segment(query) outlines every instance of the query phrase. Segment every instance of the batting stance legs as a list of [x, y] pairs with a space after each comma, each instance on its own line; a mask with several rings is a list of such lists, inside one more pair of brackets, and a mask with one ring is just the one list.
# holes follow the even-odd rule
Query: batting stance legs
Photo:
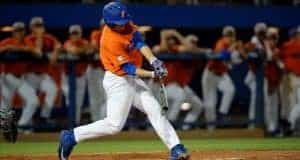
[[110, 72], [106, 72], [104, 78], [103, 85], [105, 90], [107, 94], [107, 117], [103, 120], [97, 121], [93, 123], [83, 126], [74, 129], [74, 133], [76, 142], [78, 142], [89, 139], [102, 136], [114, 134], [118, 133], [122, 128], [126, 120], [132, 105], [139, 106], [139, 110], [146, 113], [156, 132], [166, 145], [170, 149], [180, 143], [177, 135], [175, 131], [166, 118], [166, 117], [161, 114], [161, 109], [159, 104], [150, 91], [150, 90], [142, 80], [138, 78], [131, 76], [120, 77]]

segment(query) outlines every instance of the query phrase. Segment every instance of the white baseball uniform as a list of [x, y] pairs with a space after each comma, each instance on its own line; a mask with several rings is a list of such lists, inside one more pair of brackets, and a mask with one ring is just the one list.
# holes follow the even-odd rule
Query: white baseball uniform
[[167, 85], [166, 88], [168, 94], [168, 98], [170, 103], [170, 107], [168, 113], [168, 119], [172, 122], [174, 122], [178, 119], [182, 104], [186, 102], [191, 104], [192, 109], [186, 116], [184, 120], [184, 123], [195, 123], [197, 120], [203, 109], [203, 105], [201, 100], [200, 99], [190, 87], [186, 85], [187, 86], [182, 87], [176, 83], [174, 82]]
[[31, 124], [31, 120], [35, 110], [36, 110], [38, 103], [38, 99], [34, 89], [25, 81], [24, 81], [22, 77], [20, 78], [17, 77], [12, 74], [8, 73], [2, 77], [2, 82], [1, 86], [2, 92], [1, 90], [2, 96], [2, 105], [0, 106], [11, 107], [12, 105], [12, 100], [16, 92], [18, 92], [24, 103], [24, 107], [20, 118], [17, 125], [22, 126], [29, 125]]
[[223, 73], [222, 75], [218, 75], [206, 68], [204, 71], [202, 78], [202, 90], [204, 102], [205, 110], [205, 114], [206, 120], [209, 125], [209, 126], [212, 130], [214, 128], [214, 124], [216, 120], [216, 113], [217, 93], [217, 89], [218, 89], [223, 93], [220, 106], [220, 112], [226, 115], [228, 111], [231, 103], [234, 96], [235, 90], [233, 83], [230, 77], [227, 73]]
[[[245, 78], [244, 82], [248, 87], [250, 91], [250, 101], [249, 105], [248, 118], [250, 122], [249, 127], [249, 128], [253, 128], [254, 127], [255, 115], [256, 109], [255, 111], [256, 105], [256, 85], [256, 80], [255, 71], [250, 68]], [[253, 44], [256, 49], [260, 50], [264, 50], [265, 48], [264, 44], [255, 36], [253, 36], [250, 42], [251, 43]]]
[[89, 97], [90, 107], [90, 111], [92, 120], [94, 121], [105, 118], [106, 116], [106, 109], [105, 98], [106, 98], [104, 89], [102, 83], [104, 75], [104, 72], [102, 68], [89, 65], [89, 66], [86, 73]]
[[103, 81], [103, 86], [105, 90], [107, 99], [106, 103], [107, 105], [107, 116], [102, 120], [97, 121], [90, 124], [78, 127], [74, 129], [75, 140], [78, 142], [88, 139], [117, 133], [123, 128], [129, 113], [131, 107], [135, 105], [138, 109], [146, 114], [156, 132], [169, 149], [180, 143], [176, 132], [167, 119], [161, 112], [161, 107], [160, 105], [152, 94], [149, 87], [145, 83], [144, 81], [137, 77], [128, 75], [121, 68], [122, 64], [129, 63], [129, 62], [138, 67], [141, 67], [142, 63], [142, 57], [140, 52], [132, 47], [133, 31], [129, 34], [121, 34], [111, 30], [108, 26], [104, 26], [102, 34], [100, 51], [101, 60], [106, 70]]
[[[57, 93], [57, 87], [53, 79], [46, 73], [36, 74], [38, 73], [29, 73], [25, 75], [25, 81], [35, 90], [35, 94], [38, 90], [40, 91], [44, 93], [45, 93], [45, 100], [44, 104], [40, 104], [42, 105], [41, 117], [46, 118], [50, 118], [52, 109], [54, 106], [55, 101]], [[33, 114], [35, 112], [35, 108], [33, 108], [29, 111], [27, 111], [31, 114]]]

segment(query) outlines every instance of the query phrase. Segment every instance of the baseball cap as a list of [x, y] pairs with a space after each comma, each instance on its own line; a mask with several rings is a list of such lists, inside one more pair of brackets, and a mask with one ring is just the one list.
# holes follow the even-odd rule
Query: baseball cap
[[71, 25], [69, 28], [69, 34], [78, 33], [82, 33], [82, 29], [80, 25]]
[[257, 33], [262, 32], [266, 32], [267, 28], [267, 25], [263, 22], [259, 22], [255, 24], [254, 28], [254, 32]]
[[26, 29], [25, 28], [25, 24], [23, 22], [17, 21], [18, 22], [14, 22], [12, 25], [13, 31], [18, 31]]
[[33, 17], [30, 21], [30, 25], [31, 27], [36, 26], [43, 26], [44, 25], [44, 21], [42, 17]]
[[225, 26], [223, 29], [222, 34], [224, 36], [234, 36], [235, 34], [235, 28], [233, 26], [227, 25], [229, 26]]

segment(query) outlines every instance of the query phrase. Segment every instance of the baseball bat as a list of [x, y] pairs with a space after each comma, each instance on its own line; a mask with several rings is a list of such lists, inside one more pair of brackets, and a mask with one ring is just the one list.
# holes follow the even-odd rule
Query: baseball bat
[[162, 109], [162, 114], [165, 115], [166, 115], [166, 114], [168, 110], [168, 105], [167, 92], [165, 86], [165, 85], [162, 78], [160, 78], [160, 89], [159, 91], [160, 101]]

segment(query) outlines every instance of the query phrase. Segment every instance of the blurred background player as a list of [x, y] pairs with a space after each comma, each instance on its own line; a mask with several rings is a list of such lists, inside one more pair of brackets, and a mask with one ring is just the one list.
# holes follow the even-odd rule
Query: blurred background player
[[[166, 89], [168, 94], [168, 98], [170, 102], [170, 107], [168, 113], [168, 119], [175, 125], [179, 117], [180, 112], [184, 103], [187, 102], [192, 109], [189, 113], [184, 120], [184, 124], [183, 129], [187, 130], [192, 128], [197, 120], [199, 115], [203, 109], [202, 101], [190, 87], [189, 84], [193, 77], [196, 68], [195, 63], [178, 61], [165, 62], [168, 70], [167, 83]], [[194, 35], [189, 35], [185, 37], [175, 30], [172, 29], [168, 30], [161, 30], [161, 43], [153, 48], [156, 53], [173, 53], [177, 54], [184, 53], [200, 53], [196, 51], [200, 51], [206, 50], [197, 46], [198, 38]]]
[[[82, 29], [80, 25], [71, 25], [69, 28], [69, 39], [64, 42], [64, 48], [68, 54], [79, 56], [83, 55], [87, 55], [89, 51], [89, 47], [90, 47], [88, 42], [86, 39], [82, 38]], [[76, 124], [80, 125], [82, 107], [84, 100], [86, 88], [87, 80], [85, 75], [88, 65], [86, 62], [77, 62], [75, 67], [76, 81]], [[69, 94], [70, 90], [68, 84], [68, 80], [66, 75], [68, 74], [67, 69], [66, 69], [65, 73], [63, 76], [63, 84], [62, 86], [65, 97], [69, 97]], [[67, 99], [66, 104], [67, 102], [67, 106], [69, 106], [68, 98], [65, 99]], [[99, 114], [99, 112], [95, 113], [91, 113], [94, 114]], [[95, 111], [93, 110], [93, 112], [97, 112]], [[101, 106], [96, 106], [99, 107]]]
[[[42, 57], [48, 57], [51, 63], [51, 65], [42, 60], [39, 62], [31, 62], [28, 66], [28, 71], [29, 73], [25, 75], [25, 80], [35, 89], [36, 93], [39, 91], [44, 94], [44, 103], [39, 105], [43, 106], [42, 107], [41, 112], [41, 120], [45, 122], [44, 125], [47, 123], [51, 124], [53, 122], [50, 120], [51, 116], [51, 112], [55, 102], [58, 91], [58, 85], [55, 80], [59, 79], [60, 71], [60, 67], [55, 64], [59, 49], [61, 48], [61, 43], [52, 35], [46, 32], [43, 19], [40, 17], [33, 17], [30, 22], [31, 35], [26, 36], [25, 41], [26, 45], [27, 45], [42, 53]], [[35, 112], [35, 108], [31, 108], [33, 109], [27, 112], [29, 116]]]
[[203, 96], [205, 108], [206, 112], [205, 113], [207, 124], [208, 129], [215, 129], [216, 117], [217, 91], [218, 88], [222, 93], [222, 97], [219, 111], [221, 115], [226, 115], [228, 112], [233, 98], [235, 93], [235, 89], [232, 81], [228, 73], [228, 65], [223, 61], [230, 61], [231, 57], [230, 52], [233, 52], [235, 48], [231, 47], [236, 43], [236, 34], [235, 29], [231, 26], [224, 26], [222, 33], [222, 37], [217, 42], [214, 50], [215, 54], [220, 54], [221, 60], [209, 60], [208, 64], [207, 64], [203, 74], [202, 80]]
[[[265, 54], [265, 42], [264, 44], [266, 37], [267, 26], [264, 22], [260, 22], [254, 25], [254, 35], [249, 42], [245, 45], [245, 49], [247, 50], [247, 53], [252, 54], [256, 57], [261, 56]], [[256, 89], [256, 75], [255, 77], [256, 71], [256, 65], [254, 61], [249, 61], [249, 69], [246, 76], [244, 81], [250, 90], [250, 99], [248, 116], [249, 118], [249, 123], [248, 127], [249, 129], [253, 129], [255, 127], [254, 122], [255, 122], [255, 118], [256, 94], [257, 96]]]
[[286, 134], [288, 135], [292, 134], [295, 128], [297, 119], [300, 117], [300, 70], [299, 66], [300, 62], [299, 56], [300, 58], [300, 27], [298, 27], [295, 32], [295, 34], [291, 37], [289, 41], [284, 44], [282, 48], [283, 59], [285, 67], [285, 69], [288, 75], [289, 82], [290, 98], [290, 103], [289, 101], [291, 111], [290, 112], [288, 120], [290, 124], [287, 127]]
[[280, 94], [279, 89], [281, 81], [282, 75], [282, 67], [280, 59], [279, 60], [280, 52], [277, 45], [278, 44], [279, 36], [279, 32], [278, 28], [273, 27], [269, 27], [267, 30], [266, 35], [266, 40], [263, 42], [266, 48], [266, 59], [264, 71], [265, 72], [264, 87], [265, 115], [265, 121], [267, 134], [271, 136], [278, 136], [279, 134], [278, 126], [279, 118], [279, 106]]
[[[2, 81], [1, 86], [1, 90], [2, 102], [1, 107], [12, 107], [12, 102], [16, 92], [18, 93], [24, 103], [24, 105], [21, 116], [18, 122], [18, 126], [23, 127], [30, 127], [33, 114], [38, 104], [38, 98], [33, 87], [28, 84], [23, 78], [24, 75], [27, 71], [27, 62], [9, 62], [6, 64], [4, 64], [4, 77], [1, 77]], [[26, 45], [24, 40], [25, 34], [25, 24], [22, 22], [15, 22], [12, 26], [13, 29], [11, 37], [5, 39], [0, 42], [0, 54], [4, 52], [10, 54], [17, 52], [24, 54], [32, 54], [36, 56], [40, 56], [41, 52], [38, 51], [33, 48]]]
[[[105, 99], [105, 92], [103, 87], [102, 82], [104, 75], [104, 71], [101, 62], [97, 61], [98, 62], [91, 62], [89, 65], [86, 73], [87, 77], [88, 88], [91, 116], [92, 121], [94, 121], [105, 118], [106, 114]], [[92, 48], [92, 53], [96, 56], [98, 57], [99, 48], [100, 46], [100, 42], [102, 31], [104, 24], [104, 22], [102, 18], [99, 24], [99, 27], [91, 32], [90, 39], [90, 44]]]

